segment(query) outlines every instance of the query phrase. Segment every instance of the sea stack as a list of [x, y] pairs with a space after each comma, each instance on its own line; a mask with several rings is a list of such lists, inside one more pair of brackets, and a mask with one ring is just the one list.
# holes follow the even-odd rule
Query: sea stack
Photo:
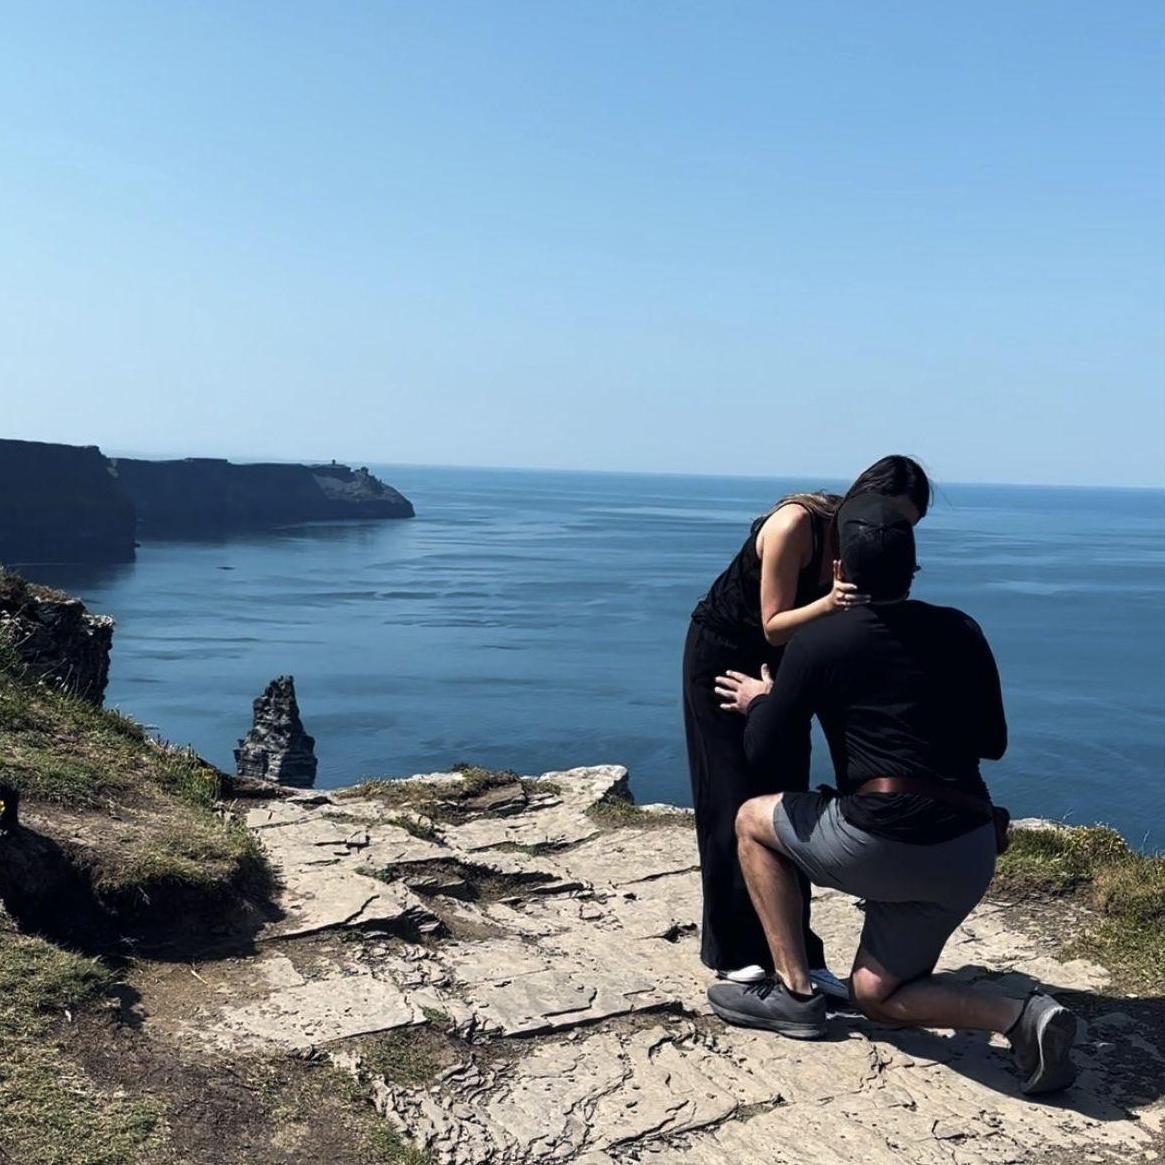
[[263, 693], [253, 701], [253, 726], [234, 751], [238, 776], [264, 779], [284, 785], [307, 788], [314, 784], [318, 763], [314, 751], [314, 738], [306, 734], [301, 719], [295, 692], [293, 676], [280, 676], [270, 682]]

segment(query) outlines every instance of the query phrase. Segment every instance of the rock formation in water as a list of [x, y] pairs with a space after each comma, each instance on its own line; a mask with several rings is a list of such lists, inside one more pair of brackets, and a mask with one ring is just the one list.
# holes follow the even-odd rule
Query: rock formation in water
[[96, 705], [101, 705], [107, 682], [114, 621], [111, 617], [90, 614], [80, 599], [28, 583], [18, 576], [0, 570], [0, 642], [12, 648], [33, 675], [62, 690]]
[[313, 466], [289, 464], [234, 464], [226, 460], [199, 458], [159, 461], [118, 458], [113, 463], [120, 480], [137, 506], [139, 533], [145, 538], [203, 536], [312, 521], [413, 518], [414, 510], [409, 500], [362, 468], [355, 470], [340, 464]]
[[314, 753], [314, 738], [306, 734], [301, 720], [292, 676], [280, 676], [273, 680], [253, 704], [253, 726], [235, 751], [237, 772], [240, 777], [259, 778], [283, 784], [307, 788], [314, 783], [318, 763]]
[[80, 561], [128, 562], [134, 559], [135, 507], [98, 448], [0, 439], [0, 562], [17, 563]]

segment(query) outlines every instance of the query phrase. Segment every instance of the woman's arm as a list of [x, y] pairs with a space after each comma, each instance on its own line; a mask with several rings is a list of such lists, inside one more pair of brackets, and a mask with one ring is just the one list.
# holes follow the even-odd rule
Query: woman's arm
[[827, 595], [803, 607], [794, 608], [799, 573], [812, 559], [812, 524], [810, 516], [801, 506], [791, 504], [782, 507], [768, 518], [758, 534], [757, 548], [761, 561], [761, 585], [760, 606], [765, 639], [773, 646], [785, 644], [799, 627], [840, 609], [869, 601], [866, 596], [858, 594], [856, 586], [839, 579], [838, 563], [834, 563], [834, 586]]

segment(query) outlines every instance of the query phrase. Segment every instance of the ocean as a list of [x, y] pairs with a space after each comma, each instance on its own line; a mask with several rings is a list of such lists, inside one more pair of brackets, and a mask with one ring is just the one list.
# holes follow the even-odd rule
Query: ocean
[[[129, 565], [27, 567], [29, 577], [76, 592], [91, 608], [117, 619], [107, 703], [233, 771], [232, 747], [249, 726], [252, 699], [275, 674], [294, 674], [305, 727], [316, 737], [320, 787], [439, 770], [464, 761], [532, 773], [602, 762], [626, 764], [637, 800], [690, 804], [679, 696], [680, 657], [690, 609], [742, 542], [751, 519], [792, 488], [843, 487], [843, 482], [382, 466], [372, 470], [411, 497], [419, 515], [414, 521], [312, 525], [215, 541], [147, 542]], [[1165, 845], [1165, 491], [949, 485], [917, 532], [921, 565], [914, 597], [963, 608], [982, 624], [999, 662], [1011, 732], [1008, 755], [983, 769], [994, 795], [1016, 814], [1112, 824], [1139, 848]], [[815, 779], [830, 780], [828, 756], [819, 737], [814, 752]]]

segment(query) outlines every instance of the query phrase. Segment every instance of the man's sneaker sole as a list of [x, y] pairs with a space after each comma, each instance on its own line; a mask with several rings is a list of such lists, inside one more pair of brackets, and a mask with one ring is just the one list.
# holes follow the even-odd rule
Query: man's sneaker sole
[[729, 1023], [738, 1026], [767, 1030], [792, 1038], [809, 1040], [821, 1038], [826, 1034], [826, 1025], [803, 1024], [787, 1021], [763, 1018], [731, 1009], [710, 1000], [710, 1005], [715, 1014]]
[[1076, 1080], [1077, 1070], [1070, 1057], [1070, 1052], [1076, 1035], [1077, 1021], [1074, 1014], [1061, 1005], [1047, 1011], [1038, 1021], [1036, 1033], [1039, 1061], [1037, 1067], [1027, 1079], [1021, 1083], [1021, 1092], [1026, 1095], [1054, 1092], [1068, 1087]]

